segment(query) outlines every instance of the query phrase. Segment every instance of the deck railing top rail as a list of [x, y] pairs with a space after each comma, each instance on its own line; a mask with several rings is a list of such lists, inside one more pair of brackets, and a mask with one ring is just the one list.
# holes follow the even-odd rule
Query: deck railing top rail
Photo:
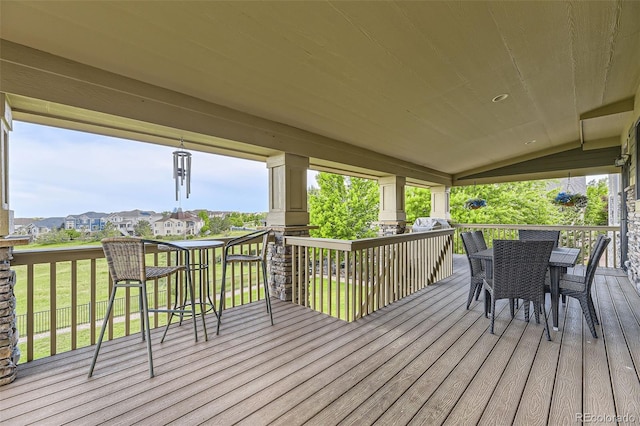
[[593, 225], [586, 226], [564, 225], [534, 225], [512, 224], [472, 224], [452, 223], [451, 225], [455, 228], [472, 228], [495, 229], [515, 229], [513, 230], [521, 229], [544, 230], [548, 230], [550, 229], [555, 230], [578, 231], [582, 230], [587, 231], [615, 231], [620, 229], [620, 226], [591, 226]]
[[296, 246], [302, 246], [312, 248], [320, 248], [345, 251], [355, 251], [370, 248], [425, 239], [445, 235], [453, 235], [456, 231], [453, 229], [438, 230], [395, 235], [354, 240], [344, 240], [320, 238], [285, 236], [285, 244]]
[[[48, 248], [28, 249], [15, 250], [12, 254], [13, 258], [11, 262], [12, 266], [58, 262], [81, 260], [97, 259], [104, 258], [104, 254], [101, 244], [84, 246]], [[146, 254], [162, 253], [156, 245], [149, 245], [146, 249]], [[219, 241], [225, 241], [230, 238], [215, 238]], [[170, 243], [171, 239], [166, 241]]]

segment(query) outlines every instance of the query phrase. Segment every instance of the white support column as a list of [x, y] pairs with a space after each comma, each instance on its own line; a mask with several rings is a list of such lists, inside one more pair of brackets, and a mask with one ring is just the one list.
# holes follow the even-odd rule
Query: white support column
[[306, 226], [310, 220], [307, 205], [307, 170], [309, 166], [309, 158], [285, 153], [267, 159], [267, 166], [269, 170], [269, 211], [267, 215], [267, 224], [281, 226]]
[[451, 220], [450, 211], [450, 187], [446, 186], [436, 186], [431, 188], [431, 210], [430, 217], [435, 218], [441, 218], [447, 220]]
[[23, 245], [29, 242], [29, 238], [2, 238], [10, 234], [12, 227], [10, 223], [12, 219], [9, 204], [9, 161], [8, 154], [9, 133], [12, 129], [12, 118], [11, 109], [4, 93], [0, 93], [0, 386], [13, 382], [17, 374], [17, 367], [20, 357], [20, 352], [18, 344], [19, 334], [17, 329], [16, 300], [14, 289], [16, 282], [16, 273], [10, 269], [13, 247], [17, 245]]
[[9, 235], [11, 230], [10, 223], [9, 192], [9, 164], [8, 151], [9, 133], [12, 129], [12, 111], [4, 93], [0, 93], [0, 236], [5, 236]]
[[406, 226], [405, 197], [405, 188], [406, 178], [401, 176], [386, 176], [378, 179], [380, 194], [380, 206], [378, 219], [380, 227], [380, 235], [390, 235], [401, 234], [405, 232]]
[[284, 236], [309, 236], [309, 215], [307, 201], [307, 171], [309, 164], [309, 158], [285, 153], [267, 159], [267, 166], [269, 170], [269, 211], [267, 215], [267, 225], [274, 231], [275, 241], [268, 250], [269, 275], [268, 279], [271, 295], [285, 301], [292, 301], [292, 288], [293, 274], [291, 247], [284, 244]]

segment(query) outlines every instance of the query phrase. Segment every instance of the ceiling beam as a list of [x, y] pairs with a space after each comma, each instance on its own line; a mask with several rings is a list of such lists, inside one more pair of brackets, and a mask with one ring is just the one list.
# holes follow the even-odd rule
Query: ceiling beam
[[199, 99], [62, 58], [5, 40], [0, 40], [0, 90], [9, 94], [15, 94], [45, 103], [50, 102], [109, 115], [115, 118], [123, 116], [122, 125], [129, 119], [152, 126], [160, 126], [214, 137], [208, 142], [215, 144], [215, 138], [221, 138], [229, 142], [237, 141], [244, 146], [258, 146], [261, 152], [270, 151], [274, 154], [284, 152], [309, 157], [405, 177], [435, 184], [451, 185], [451, 175], [323, 136], [245, 113]]
[[620, 171], [614, 164], [615, 160], [620, 154], [620, 146], [615, 146], [599, 149], [583, 150], [579, 147], [564, 151], [481, 172], [455, 176], [454, 185], [468, 185], [474, 183], [479, 183], [515, 181], [564, 177], [569, 173], [574, 176], [579, 176], [589, 174], [603, 174], [616, 173]]
[[584, 120], [616, 114], [633, 111], [634, 109], [634, 104], [635, 100], [633, 96], [619, 101], [605, 105], [581, 114], [580, 116], [580, 120]]

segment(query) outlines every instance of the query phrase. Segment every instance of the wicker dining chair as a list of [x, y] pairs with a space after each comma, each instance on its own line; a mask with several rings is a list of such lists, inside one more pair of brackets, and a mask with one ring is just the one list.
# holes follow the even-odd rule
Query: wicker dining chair
[[576, 298], [579, 302], [584, 316], [591, 333], [594, 338], [598, 337], [596, 332], [595, 325], [599, 324], [591, 294], [592, 285], [599, 262], [609, 243], [612, 238], [600, 235], [588, 262], [585, 275], [562, 274], [559, 284], [559, 291], [561, 295]]
[[[170, 276], [176, 273], [176, 280], [178, 279], [177, 272], [185, 269], [185, 265], [165, 266], [145, 266], [145, 240], [131, 237], [116, 237], [112, 238], [106, 238], [101, 241], [113, 284], [100, 334], [97, 343], [88, 376], [92, 376], [104, 335], [113, 306], [117, 290], [121, 288], [139, 288], [140, 318], [142, 339], [146, 342], [147, 348], [150, 377], [154, 377], [149, 317], [149, 312], [175, 312], [171, 309], [149, 309], [146, 281]], [[197, 333], [195, 303], [191, 290], [191, 307], [188, 311], [193, 319], [195, 339], [197, 340]], [[181, 309], [179, 313], [185, 313]]]
[[470, 286], [466, 308], [468, 310], [475, 294], [475, 298], [477, 301], [482, 289], [484, 277], [486, 279], [486, 272], [483, 267], [481, 260], [471, 258], [470, 255], [479, 251], [478, 247], [473, 237], [472, 232], [464, 232], [460, 234], [467, 257], [470, 270]]
[[[545, 276], [553, 246], [553, 241], [533, 240], [493, 240], [493, 278], [485, 278], [483, 284], [485, 291], [485, 316], [487, 316], [490, 302], [491, 312], [490, 333], [494, 334], [495, 311], [496, 299], [510, 299], [510, 305], [514, 299], [522, 299], [525, 304], [533, 303], [536, 314], [536, 321], [539, 322], [538, 313], [542, 313], [544, 318], [547, 340], [551, 340], [549, 331], [545, 306]], [[528, 309], [525, 309], [525, 318], [528, 322]]]
[[[229, 240], [225, 245], [223, 251], [223, 263], [220, 302], [218, 312], [218, 321], [216, 334], [219, 334], [226, 295], [226, 285], [228, 265], [236, 263], [255, 263], [261, 265], [262, 276], [267, 310], [270, 316], [271, 324], [274, 325], [267, 279], [266, 258], [266, 252], [271, 229], [265, 229]], [[255, 241], [261, 240], [261, 248], [255, 253], [240, 253], [234, 252], [236, 247]]]
[[473, 240], [475, 241], [476, 246], [479, 251], [487, 249], [487, 246], [483, 231], [481, 230], [476, 230], [478, 231], [473, 231], [471, 232]]
[[554, 248], [557, 248], [558, 246], [560, 235], [560, 231], [552, 230], [528, 230], [522, 229], [518, 231], [519, 236], [519, 240], [545, 240], [554, 241]]
[[[520, 240], [548, 240], [554, 242], [554, 248], [557, 248], [558, 246], [560, 235], [560, 231], [552, 230], [528, 230], [522, 229], [518, 231]], [[562, 299], [563, 305], [566, 301], [566, 297], [562, 295]], [[568, 268], [562, 268], [562, 273], [566, 273]], [[547, 277], [547, 281], [550, 279]]]

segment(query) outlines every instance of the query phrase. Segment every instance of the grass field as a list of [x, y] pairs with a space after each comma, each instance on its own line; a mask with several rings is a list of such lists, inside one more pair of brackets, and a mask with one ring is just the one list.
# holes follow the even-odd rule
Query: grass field
[[[75, 274], [71, 262], [58, 262], [52, 265], [48, 263], [33, 265], [33, 313], [42, 312], [40, 316], [45, 323], [42, 327], [48, 330], [53, 299], [55, 299], [57, 329], [56, 334], [56, 352], [71, 350], [72, 344], [68, 321], [73, 295], [77, 306], [87, 305], [91, 303], [91, 285], [92, 279], [91, 260], [80, 260], [75, 262]], [[242, 270], [245, 275], [244, 280], [240, 275], [240, 268], [234, 270], [234, 279], [227, 282], [227, 298], [225, 304], [228, 307], [258, 299], [254, 289], [250, 298], [247, 287], [249, 269]], [[26, 314], [28, 309], [27, 266], [20, 265], [12, 267], [16, 274], [16, 284], [14, 291], [17, 302], [16, 312], [18, 316]], [[106, 301], [109, 296], [109, 274], [105, 259], [95, 259], [95, 302]], [[218, 301], [222, 269], [220, 262], [221, 249], [216, 249], [214, 267], [209, 268], [210, 286], [214, 300]], [[34, 359], [50, 355], [50, 344], [49, 333], [40, 333], [34, 340]], [[90, 325], [78, 325], [79, 330], [77, 334], [76, 347], [86, 346], [90, 344]], [[21, 246], [22, 250], [29, 249], [55, 249], [98, 245], [94, 242], [80, 245], [71, 243], [40, 246], [33, 245]], [[119, 290], [117, 297], [131, 297], [134, 302], [130, 303], [129, 311], [135, 314], [139, 310], [136, 302], [137, 292], [134, 288], [128, 291]], [[168, 288], [166, 278], [157, 281], [157, 287], [149, 286], [150, 305], [153, 306], [153, 291], [163, 292]], [[126, 333], [124, 321], [116, 321], [114, 328], [114, 336], [122, 336]], [[130, 334], [139, 329], [139, 320], [130, 320]], [[257, 283], [256, 268], [251, 267], [251, 283]], [[167, 254], [159, 254], [159, 265], [166, 264]], [[169, 286], [172, 301], [176, 297], [172, 282]], [[105, 314], [96, 310], [96, 319], [100, 322]], [[149, 265], [154, 264], [154, 254], [149, 254], [147, 260]], [[19, 330], [24, 341], [27, 330]], [[24, 342], [20, 345], [22, 353], [26, 353]], [[166, 324], [165, 320], [160, 320], [159, 325]], [[74, 288], [73, 279], [74, 274], [76, 283]], [[199, 279], [198, 272], [194, 278]], [[231, 282], [235, 283], [232, 290]], [[231, 298], [232, 292], [235, 297]]]

